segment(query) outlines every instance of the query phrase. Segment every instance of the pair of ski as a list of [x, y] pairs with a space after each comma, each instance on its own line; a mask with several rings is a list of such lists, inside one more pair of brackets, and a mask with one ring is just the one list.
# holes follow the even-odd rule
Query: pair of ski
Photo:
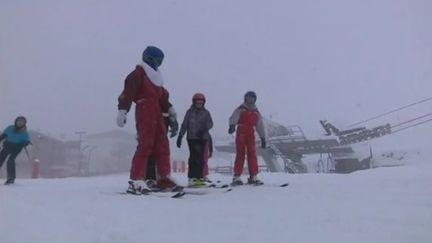
[[184, 192], [182, 187], [179, 187], [174, 190], [170, 191], [161, 190], [157, 188], [154, 188], [149, 191], [150, 192], [139, 194], [129, 193], [125, 191], [126, 192], [118, 192], [117, 194], [125, 195], [142, 196], [152, 196], [161, 197], [166, 198], [164, 197], [173, 198], [179, 198], [183, 197], [186, 193]]
[[228, 184], [223, 184], [219, 182], [218, 183], [206, 185], [207, 186], [190, 187], [186, 187], [182, 190], [187, 193], [185, 194], [198, 195], [203, 195], [211, 193], [212, 190], [213, 192], [213, 189], [218, 192], [223, 193], [232, 191], [232, 187]]
[[174, 189], [175, 190], [169, 191], [162, 190], [158, 188], [154, 188], [151, 190], [151, 194], [155, 195], [159, 197], [166, 197], [175, 198], [179, 198], [183, 197], [186, 193], [182, 190], [184, 190], [184, 188], [180, 186], [178, 186]]
[[194, 195], [204, 195], [209, 193], [209, 190], [216, 189], [222, 189], [224, 190], [220, 192], [228, 192], [232, 190], [232, 188], [227, 184], [221, 184], [217, 183], [219, 184], [211, 184], [206, 186], [196, 187], [183, 187], [179, 186], [172, 191], [160, 190], [162, 189], [157, 188], [153, 188], [146, 194], [133, 194], [125, 192], [121, 192], [120, 194], [126, 195], [147, 196], [149, 195], [159, 197], [177, 198], [181, 198], [187, 194]]
[[216, 184], [212, 184], [205, 187], [186, 187], [182, 190], [186, 194], [199, 195], [203, 195], [211, 193], [210, 190], [212, 190], [211, 188], [217, 189], [221, 189], [222, 190], [217, 190], [217, 192], [222, 193], [229, 192], [233, 190], [233, 188], [243, 186], [248, 186], [257, 187], [261, 186], [266, 187], [286, 187], [290, 184], [288, 183], [276, 184], [264, 184], [264, 183], [236, 185], [234, 184], [223, 184], [218, 181], [218, 183]]
[[[257, 187], [261, 186], [266, 187], [287, 187], [290, 183], [274, 184], [245, 184], [241, 185], [225, 184], [218, 183], [216, 184], [211, 184], [207, 186], [201, 187], [179, 187], [174, 191], [169, 191], [161, 190], [157, 188], [153, 188], [149, 194], [140, 194], [145, 196], [152, 195], [158, 197], [177, 198], [181, 198], [187, 194], [194, 195], [204, 195], [209, 194], [211, 189], [222, 189], [218, 192], [223, 193], [232, 191], [233, 187], [250, 186]], [[124, 194], [135, 195], [124, 192], [120, 194]]]
[[233, 189], [227, 184], [221, 184], [217, 183], [219, 184], [211, 184], [206, 186], [194, 187], [182, 187], [181, 191], [176, 192], [172, 192], [173, 194], [169, 197], [174, 198], [180, 198], [188, 194], [191, 195], [205, 195], [210, 193], [214, 190], [218, 192], [223, 193], [231, 191]]

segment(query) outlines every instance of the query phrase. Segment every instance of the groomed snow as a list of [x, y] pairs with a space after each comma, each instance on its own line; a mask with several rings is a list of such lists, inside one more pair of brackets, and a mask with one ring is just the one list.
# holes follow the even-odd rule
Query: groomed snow
[[[245, 186], [226, 193], [211, 193], [203, 196], [188, 195], [181, 199], [162, 198], [153, 196], [132, 196], [115, 194], [126, 189], [128, 174], [89, 178], [49, 179], [18, 179], [15, 186], [0, 186], [0, 243], [113, 242], [131, 243], [140, 242], [207, 242], [242, 242], [255, 243], [270, 242], [357, 242], [361, 243], [410, 242], [431, 242], [432, 238], [432, 166], [425, 161], [420, 161], [414, 165], [366, 170], [346, 175], [332, 174], [306, 174], [300, 175], [261, 173], [261, 178], [268, 185], [275, 185], [289, 181], [290, 185], [285, 188], [268, 186], [258, 187]], [[185, 175], [176, 173], [174, 177], [181, 183], [186, 183]], [[218, 179], [229, 182], [230, 177], [219, 175], [212, 175], [212, 179]]]

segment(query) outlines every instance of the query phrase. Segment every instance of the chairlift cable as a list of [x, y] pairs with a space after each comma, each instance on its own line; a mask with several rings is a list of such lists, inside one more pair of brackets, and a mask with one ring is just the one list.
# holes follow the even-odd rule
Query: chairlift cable
[[432, 97], [430, 97], [425, 99], [406, 105], [390, 111], [384, 113], [367, 119], [363, 120], [359, 122], [354, 123], [348, 126], [348, 127], [352, 127], [357, 125], [365, 123], [372, 120], [377, 119], [390, 114], [407, 108], [423, 103], [427, 101], [432, 100]]
[[421, 119], [432, 115], [432, 113], [427, 113], [429, 114], [426, 114], [422, 116], [417, 117], [403, 122], [399, 123], [395, 125], [392, 125], [391, 128], [393, 128], [409, 123], [413, 122], [413, 121]]
[[421, 125], [425, 123], [431, 122], [432, 120], [432, 118], [421, 122], [416, 123], [406, 127], [401, 128], [391, 132], [391, 134], [393, 134], [407, 129], [417, 126]]

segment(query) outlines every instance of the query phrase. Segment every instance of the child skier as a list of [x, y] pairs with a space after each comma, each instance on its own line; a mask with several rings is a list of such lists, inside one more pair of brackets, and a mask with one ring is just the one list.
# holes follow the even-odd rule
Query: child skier
[[200, 93], [196, 93], [192, 99], [192, 105], [185, 114], [177, 140], [177, 147], [180, 148], [184, 134], [187, 132], [187, 138], [190, 154], [188, 162], [188, 186], [193, 187], [205, 186], [206, 184], [203, 173], [205, 147], [209, 138], [209, 131], [213, 126], [213, 122], [209, 111], [204, 107], [206, 100], [204, 95]]
[[266, 148], [265, 130], [262, 117], [255, 104], [257, 98], [256, 93], [252, 91], [248, 91], [244, 96], [244, 103], [239, 106], [233, 113], [229, 119], [229, 134], [234, 134], [237, 125], [236, 144], [236, 155], [234, 167], [234, 176], [232, 185], [242, 185], [241, 175], [243, 170], [245, 155], [247, 152], [247, 157], [249, 173], [248, 184], [260, 185], [263, 184], [257, 177], [258, 171], [258, 166], [255, 145], [255, 127], [261, 139], [261, 147]]
[[15, 119], [14, 124], [7, 127], [0, 136], [0, 141], [5, 140], [3, 143], [3, 148], [0, 152], [0, 168], [8, 156], [7, 165], [7, 179], [5, 184], [13, 184], [15, 180], [16, 176], [16, 167], [15, 160], [18, 155], [22, 150], [24, 148], [30, 144], [30, 139], [26, 127], [27, 122], [25, 117], [20, 116]]
[[133, 71], [126, 77], [124, 89], [118, 99], [118, 111], [117, 122], [118, 126], [123, 127], [126, 123], [127, 114], [133, 101], [136, 105], [135, 118], [138, 137], [138, 145], [132, 161], [129, 185], [127, 192], [133, 194], [147, 194], [151, 191], [145, 183], [148, 159], [152, 153], [155, 157], [158, 176], [157, 187], [169, 190], [175, 190], [178, 188], [176, 183], [171, 180], [170, 175], [169, 146], [166, 129], [162, 113], [168, 111], [169, 107], [168, 97], [169, 98], [168, 92], [163, 86], [164, 82], [159, 67], [161, 66], [164, 56], [163, 52], [159, 48], [152, 46], [148, 46], [144, 51], [142, 57], [142, 62], [137, 65], [134, 71]]

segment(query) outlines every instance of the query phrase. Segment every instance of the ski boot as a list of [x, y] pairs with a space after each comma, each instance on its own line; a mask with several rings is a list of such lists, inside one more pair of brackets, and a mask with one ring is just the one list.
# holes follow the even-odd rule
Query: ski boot
[[15, 184], [14, 183], [14, 179], [7, 179], [4, 184], [5, 185]]
[[157, 190], [158, 189], [157, 185], [157, 181], [153, 179], [148, 179], [146, 180], [145, 181], [146, 185], [147, 183], [148, 188], [152, 190], [153, 192], [153, 190]]
[[126, 192], [130, 194], [137, 195], [141, 195], [145, 194], [146, 195], [151, 193], [151, 191], [148, 187], [144, 180], [132, 180], [128, 182], [129, 184], [129, 186]]
[[204, 187], [206, 184], [204, 180], [205, 179], [189, 178], [188, 181], [188, 187]]
[[234, 176], [231, 184], [233, 186], [240, 186], [244, 184], [243, 181], [242, 181], [240, 176]]
[[257, 186], [265, 184], [263, 182], [258, 179], [256, 175], [253, 176], [250, 176], [248, 179], [248, 184], [251, 185]]
[[159, 190], [165, 191], [178, 192], [183, 190], [183, 187], [180, 186], [175, 183], [170, 177], [166, 177], [158, 180], [156, 186], [161, 189]]

